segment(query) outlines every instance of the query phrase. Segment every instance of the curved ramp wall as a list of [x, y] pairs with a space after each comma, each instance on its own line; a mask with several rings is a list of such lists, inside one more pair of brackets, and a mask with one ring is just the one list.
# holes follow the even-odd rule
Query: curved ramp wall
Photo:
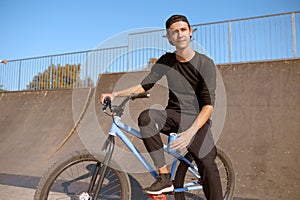
[[[300, 115], [299, 97], [300, 85], [300, 59], [269, 62], [244, 63], [231, 65], [219, 65], [218, 67], [222, 75], [226, 90], [227, 100], [227, 112], [225, 124], [217, 145], [225, 151], [233, 162], [236, 174], [236, 180], [235, 199], [297, 199], [300, 195], [299, 189], [300, 179], [299, 156], [300, 127], [299, 123]], [[49, 157], [75, 126], [74, 115], [72, 108], [73, 90], [57, 90], [50, 91], [0, 92], [0, 166], [1, 184], [12, 185], [20, 187], [28, 187], [28, 183], [34, 189], [38, 178], [53, 158], [72, 151], [84, 148], [76, 132], [67, 142], [59, 152], [53, 157]], [[101, 92], [123, 87], [137, 83], [145, 76], [147, 72], [126, 73], [126, 78], [123, 73], [102, 75], [94, 97], [96, 110], [100, 109], [98, 102], [99, 96]], [[146, 107], [163, 105], [166, 100], [163, 83], [152, 90], [151, 105], [148, 100], [130, 105], [130, 120], [136, 120], [138, 113]], [[153, 181], [142, 174], [138, 179], [141, 184]], [[103, 117], [99, 110], [97, 114], [100, 122]], [[84, 88], [82, 97], [86, 97], [88, 92]], [[21, 182], [19, 176], [24, 176]], [[123, 84], [118, 84], [124, 79]]]

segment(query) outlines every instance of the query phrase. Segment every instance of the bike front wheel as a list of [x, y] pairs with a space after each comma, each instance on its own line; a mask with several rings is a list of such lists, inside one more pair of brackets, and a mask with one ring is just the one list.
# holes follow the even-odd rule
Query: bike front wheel
[[[231, 161], [223, 151], [219, 149], [217, 149], [217, 156], [215, 162], [219, 171], [221, 182], [223, 194], [223, 199], [226, 200], [230, 200], [233, 198], [233, 194], [235, 185], [235, 179], [234, 170]], [[180, 162], [180, 163], [177, 169], [175, 179], [175, 187], [182, 187], [187, 183], [195, 182], [200, 181], [197, 178], [188, 171], [188, 164], [184, 162]], [[201, 200], [205, 199], [205, 196], [202, 188], [202, 190], [198, 189], [200, 190], [193, 190], [184, 192], [176, 193], [175, 194], [175, 200]], [[186, 156], [187, 159], [191, 161], [195, 165], [197, 164], [193, 161], [193, 157], [188, 153]]]
[[[64, 199], [79, 200], [82, 196], [87, 194], [92, 196], [96, 186], [92, 184], [91, 186], [93, 177], [97, 178], [101, 170], [102, 164], [99, 160], [94, 158], [90, 153], [85, 151], [86, 152], [80, 152], [74, 153], [60, 160], [50, 167], [41, 179], [37, 187], [34, 198], [36, 200], [49, 200]], [[131, 190], [130, 181], [127, 174], [114, 169], [110, 167], [108, 167], [104, 180], [102, 188], [97, 198], [95, 197], [89, 199], [114, 200], [119, 200], [117, 199], [128, 200], [131, 198]], [[92, 176], [96, 174], [96, 176]]]

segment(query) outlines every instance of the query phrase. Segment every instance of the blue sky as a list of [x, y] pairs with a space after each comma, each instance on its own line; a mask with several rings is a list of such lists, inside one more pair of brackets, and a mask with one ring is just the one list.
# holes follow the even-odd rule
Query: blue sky
[[112, 1], [92, 0], [79, 1], [69, 0], [0, 0], [0, 59], [6, 59], [10, 60], [63, 53], [74, 52], [93, 49], [99, 44], [112, 36], [122, 32], [135, 29], [152, 27], [159, 28], [164, 28], [164, 22], [171, 15], [177, 13], [187, 15], [191, 24], [198, 24], [258, 16], [296, 11], [300, 11], [300, 0], [189, 0], [153, 0], [149, 1], [133, 0]]

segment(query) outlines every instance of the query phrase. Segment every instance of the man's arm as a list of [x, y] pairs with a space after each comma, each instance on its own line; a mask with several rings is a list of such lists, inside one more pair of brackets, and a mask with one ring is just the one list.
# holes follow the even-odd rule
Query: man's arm
[[129, 96], [131, 94], [137, 94], [145, 92], [145, 91], [142, 86], [143, 85], [139, 84], [134, 86], [133, 86], [123, 90], [117, 91], [115, 91], [111, 93], [105, 93], [101, 94], [101, 102], [103, 105], [105, 97], [110, 97], [112, 101], [113, 101], [115, 97], [120, 96]]

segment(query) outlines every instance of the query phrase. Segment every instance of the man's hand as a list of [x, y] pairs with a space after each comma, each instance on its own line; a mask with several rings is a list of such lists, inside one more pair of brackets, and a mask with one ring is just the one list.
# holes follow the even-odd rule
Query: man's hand
[[102, 95], [101, 93], [100, 103], [103, 104], [106, 97], [110, 97], [111, 101], [113, 101], [115, 96], [111, 93], [103, 93]]
[[210, 105], [205, 105], [201, 110], [199, 114], [193, 123], [190, 128], [189, 128], [185, 131], [181, 133], [179, 133], [179, 135], [178, 139], [174, 140], [170, 145], [171, 148], [176, 150], [180, 150], [187, 147], [190, 143], [193, 137], [197, 132], [206, 122], [210, 117], [212, 115], [213, 107]]
[[190, 143], [195, 133], [194, 131], [189, 131], [189, 129], [181, 133], [179, 133], [179, 137], [175, 140], [172, 143], [171, 141], [170, 147], [175, 150], [181, 150], [187, 147]]

